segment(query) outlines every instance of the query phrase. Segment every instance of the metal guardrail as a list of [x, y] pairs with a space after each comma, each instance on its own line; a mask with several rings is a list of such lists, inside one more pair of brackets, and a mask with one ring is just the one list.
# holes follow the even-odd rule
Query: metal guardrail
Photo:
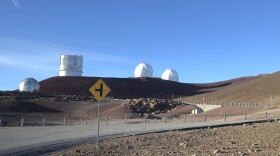
[[213, 105], [229, 106], [240, 107], [264, 107], [265, 105], [258, 103], [212, 103], [204, 102], [206, 103], [196, 102], [183, 102], [186, 104], [190, 104], [194, 105], [198, 104]]
[[[243, 120], [241, 119], [248, 120], [254, 120], [272, 118], [277, 118], [276, 114], [266, 112], [254, 114], [249, 114], [245, 112], [242, 114], [233, 114], [221, 112], [222, 113], [202, 113], [196, 114], [183, 114], [179, 117], [169, 116], [164, 116], [152, 118], [147, 117], [141, 118], [129, 118], [127, 115], [123, 118], [115, 118], [112, 116], [106, 116], [101, 118], [101, 123], [105, 125], [126, 124], [149, 124], [158, 123], [187, 122], [198, 122], [221, 121], [230, 121]], [[98, 123], [96, 120], [91, 120], [87, 117], [81, 118], [76, 118], [69, 116], [62, 117], [42, 116], [41, 118], [21, 117], [14, 118], [4, 117], [0, 117], [0, 127], [15, 127], [38, 126], [67, 126], [90, 125]]]

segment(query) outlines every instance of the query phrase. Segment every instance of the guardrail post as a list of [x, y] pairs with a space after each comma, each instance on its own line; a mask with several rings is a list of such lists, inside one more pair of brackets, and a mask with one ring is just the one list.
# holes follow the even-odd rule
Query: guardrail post
[[66, 126], [66, 118], [64, 116], [64, 126]]
[[207, 117], [205, 113], [204, 116], [204, 122], [207, 122]]
[[106, 129], [108, 126], [108, 115], [106, 113]]
[[45, 118], [43, 118], [42, 123], [43, 126], [45, 126]]
[[24, 119], [22, 117], [21, 119], [21, 127], [23, 127], [24, 123]]
[[125, 124], [127, 124], [128, 123], [127, 118], [127, 116], [125, 116]]
[[228, 114], [224, 113], [224, 120], [227, 121], [227, 115]]
[[247, 120], [247, 113], [245, 113], [244, 116], [244, 120]]
[[267, 119], [268, 114], [269, 113], [265, 112], [265, 118]]
[[184, 122], [186, 122], [186, 113], [184, 116]]

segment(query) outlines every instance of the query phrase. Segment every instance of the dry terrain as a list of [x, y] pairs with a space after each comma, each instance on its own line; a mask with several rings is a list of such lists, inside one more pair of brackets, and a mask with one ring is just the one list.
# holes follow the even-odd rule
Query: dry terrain
[[[259, 77], [245, 77], [215, 83], [197, 84], [183, 83], [163, 80], [159, 78], [102, 78], [105, 82], [111, 89], [110, 97], [117, 98], [127, 99], [138, 98], [168, 98], [188, 96], [200, 94], [210, 92], [216, 91], [226, 86], [230, 86], [233, 84], [246, 82], [255, 79]], [[61, 95], [79, 95], [90, 96], [89, 88], [100, 78], [97, 77], [54, 77], [46, 79], [40, 82], [40, 92], [49, 95], [54, 95], [52, 94]]]
[[[24, 119], [25, 125], [41, 125], [42, 119], [45, 117], [46, 125], [62, 125], [65, 117], [68, 124], [73, 124], [80, 121], [91, 120], [95, 120], [97, 117], [97, 103], [92, 97], [76, 96], [71, 96], [67, 95], [61, 96], [49, 96], [38, 94], [30, 94], [15, 92], [1, 92], [0, 97], [0, 112], [1, 126], [19, 126], [22, 117]], [[131, 111], [127, 108], [123, 106], [124, 100], [117, 100], [107, 99], [102, 102], [100, 108], [102, 112], [101, 117], [104, 119], [106, 115], [110, 116], [112, 118], [124, 118], [125, 115], [132, 116]]]
[[[24, 125], [29, 126], [42, 125], [43, 119], [45, 125], [63, 125], [65, 119], [67, 125], [83, 124], [86, 122], [95, 122], [97, 118], [97, 103], [93, 97], [70, 95], [60, 95], [54, 96], [38, 94], [31, 94], [16, 92], [0, 92], [0, 112], [1, 126], [21, 126], [21, 119], [24, 119]], [[186, 105], [181, 102], [163, 99], [141, 99], [123, 100], [105, 99], [100, 103], [101, 119], [103, 122], [108, 115], [110, 122], [118, 120], [118, 122], [123, 122], [124, 118], [131, 119], [137, 118], [142, 121], [143, 117], [150, 119], [161, 119], [163, 114], [169, 118], [172, 118], [181, 114], [190, 114], [193, 109], [197, 108], [196, 106]]]
[[[120, 124], [123, 124], [124, 118], [128, 118], [128, 124], [143, 124], [143, 117], [150, 119], [155, 119], [155, 122], [161, 122], [164, 117], [168, 118], [168, 122], [204, 122], [204, 115], [208, 121], [223, 120], [226, 113], [227, 120], [241, 120], [245, 118], [250, 119], [276, 118], [280, 117], [280, 82], [280, 72], [272, 74], [250, 77], [246, 77], [213, 83], [201, 84], [180, 83], [162, 80], [158, 78], [102, 78], [110, 87], [112, 91], [107, 99], [101, 103], [101, 114], [103, 123], [107, 114], [111, 125], [114, 120]], [[277, 133], [280, 129], [279, 123], [268, 123], [262, 124], [187, 131], [179, 131], [159, 133], [135, 136], [102, 141], [100, 150], [96, 152], [94, 142], [58, 152], [52, 155], [232, 155], [280, 155], [280, 149], [279, 134]], [[24, 125], [42, 125], [42, 118], [46, 118], [46, 125], [61, 125], [66, 117], [67, 124], [80, 123], [84, 124], [86, 119], [96, 122], [97, 114], [97, 103], [88, 90], [96, 81], [98, 77], [53, 77], [40, 82], [41, 90], [38, 94], [33, 94], [14, 92], [0, 92], [0, 110], [1, 126], [20, 126], [20, 118], [24, 118]], [[192, 110], [198, 108], [195, 106], [182, 104], [181, 100], [188, 102], [203, 102], [201, 97], [205, 97], [205, 102], [230, 103], [259, 103], [264, 104], [264, 107], [247, 107], [233, 106], [223, 107], [203, 113], [195, 115], [190, 114]], [[276, 97], [271, 105], [271, 95]], [[153, 120], [149, 120], [147, 124], [152, 124]], [[172, 101], [173, 98], [177, 98], [177, 101]]]
[[94, 140], [93, 142], [50, 154], [51, 156], [88, 155], [116, 155], [123, 156], [140, 155], [148, 156], [152, 155], [159, 156], [165, 155], [166, 156], [184, 155], [189, 156], [211, 155], [215, 156], [218, 155], [249, 155], [256, 156], [260, 155], [275, 156], [280, 155], [280, 123], [276, 122], [271, 123], [265, 123], [249, 125], [236, 126], [208, 129], [201, 129], [189, 131], [172, 131], [160, 133], [156, 133], [134, 136], [106, 140], [101, 142], [99, 151], [96, 150]]
[[[231, 103], [240, 103], [238, 102], [245, 103], [261, 103], [267, 105], [265, 106], [269, 106], [272, 104], [274, 106], [279, 106], [280, 102], [280, 72], [277, 72], [272, 74], [259, 76], [258, 78], [252, 79], [246, 82], [232, 84], [232, 85], [221, 88], [217, 91], [203, 94], [186, 97], [182, 100], [187, 101], [193, 101], [202, 102], [203, 97], [205, 97], [205, 102]], [[271, 102], [271, 96], [275, 97], [273, 104]]]
[[[21, 118], [25, 119], [25, 124], [30, 125], [40, 125], [43, 119], [41, 118], [46, 118], [46, 124], [51, 125], [62, 124], [62, 123], [66, 117], [68, 122], [73, 121], [95, 120], [97, 116], [97, 103], [88, 90], [96, 81], [98, 77], [52, 77], [40, 82], [41, 88], [40, 93], [36, 94], [32, 94], [15, 92], [0, 92], [0, 118], [3, 120], [2, 125], [10, 126], [19, 126]], [[250, 82], [259, 79], [259, 77], [244, 77], [220, 82], [204, 84], [190, 84], [167, 81], [157, 78], [102, 78], [110, 87], [112, 91], [109, 96], [115, 98], [123, 98], [127, 99], [152, 97], [157, 98], [168, 98], [196, 95], [211, 92], [217, 92], [226, 88]], [[190, 114], [192, 110], [196, 108], [195, 106], [186, 106], [167, 101], [159, 106], [153, 104], [153, 100], [149, 101], [142, 100], [141, 106], [137, 103], [135, 103], [135, 107], [124, 105], [125, 101], [108, 99], [101, 104], [101, 117], [104, 119], [107, 114], [112, 119], [122, 119], [126, 116], [129, 118], [141, 117], [146, 117], [150, 115], [156, 115], [158, 119], [159, 119], [166, 115], [169, 118], [182, 118], [183, 115]], [[50, 121], [58, 121], [54, 122], [50, 123]]]

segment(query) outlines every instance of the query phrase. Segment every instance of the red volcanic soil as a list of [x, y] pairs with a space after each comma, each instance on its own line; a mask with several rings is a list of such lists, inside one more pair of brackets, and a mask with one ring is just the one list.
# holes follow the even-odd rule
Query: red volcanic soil
[[224, 85], [225, 87], [225, 84], [233, 84], [240, 83], [248, 81], [261, 77], [263, 75], [257, 75], [259, 76], [254, 76], [242, 77], [228, 80], [217, 82], [210, 83], [200, 84], [193, 84], [195, 85], [205, 87], [213, 88], [215, 86], [222, 86]]
[[[190, 96], [210, 92], [218, 90], [219, 88], [227, 86], [237, 82], [248, 81], [257, 77], [245, 77], [221, 82], [204, 84], [192, 84], [175, 82], [171, 81], [163, 80], [159, 78], [102, 78], [107, 85], [111, 88], [111, 92], [108, 96], [115, 98], [121, 98], [125, 99], [130, 98], [165, 98], [185, 96]], [[40, 82], [40, 92], [44, 94], [53, 95], [83, 95], [87, 96], [91, 95], [89, 89], [100, 77], [53, 77], [48, 79], [47, 79]]]

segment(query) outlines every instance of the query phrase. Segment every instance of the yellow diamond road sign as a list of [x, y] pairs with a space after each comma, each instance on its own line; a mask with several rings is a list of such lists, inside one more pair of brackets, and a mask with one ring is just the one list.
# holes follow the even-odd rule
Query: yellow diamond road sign
[[105, 83], [102, 79], [99, 79], [89, 90], [95, 97], [98, 101], [100, 101], [104, 99], [109, 93], [111, 90]]

